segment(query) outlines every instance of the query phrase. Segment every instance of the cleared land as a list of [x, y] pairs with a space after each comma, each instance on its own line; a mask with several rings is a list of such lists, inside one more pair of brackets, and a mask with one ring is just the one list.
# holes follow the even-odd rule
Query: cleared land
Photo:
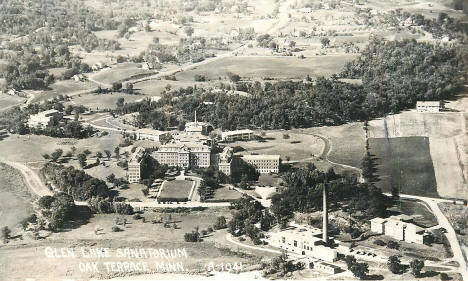
[[183, 81], [161, 80], [145, 80], [147, 81], [139, 82], [134, 84], [134, 90], [146, 96], [152, 96], [159, 97], [163, 91], [168, 89], [170, 87], [171, 91], [173, 89], [186, 88], [190, 86], [199, 85], [203, 83]]
[[93, 89], [97, 87], [95, 84], [88, 81], [82, 82], [77, 81], [73, 80], [60, 80], [49, 86], [50, 90], [42, 91], [34, 91], [35, 98], [34, 96], [33, 102], [38, 102], [44, 100], [48, 100], [60, 95], [69, 95], [78, 94], [81, 92], [91, 91]]
[[392, 138], [388, 139], [382, 138], [378, 138], [369, 139], [369, 149], [372, 156], [375, 157], [376, 169], [380, 180], [375, 184], [384, 191], [390, 192], [393, 186], [398, 188], [401, 193], [433, 197], [438, 197], [436, 182], [429, 145], [429, 139], [425, 137], [407, 137], [403, 138]]
[[158, 201], [187, 201], [190, 194], [191, 189], [194, 182], [193, 181], [179, 180], [174, 180], [172, 181], [165, 181], [162, 186], [162, 190], [160, 196], [158, 197]]
[[438, 225], [437, 219], [428, 207], [422, 203], [417, 201], [401, 200], [397, 207], [398, 210], [405, 215], [414, 216], [414, 222], [424, 227], [430, 227]]
[[328, 76], [340, 72], [347, 61], [351, 61], [354, 57], [353, 55], [337, 55], [335, 56], [314, 57], [302, 59], [295, 57], [270, 57], [264, 56], [229, 57], [216, 60], [193, 69], [176, 74], [177, 79], [183, 81], [193, 81], [196, 74], [204, 75], [211, 80], [217, 80], [221, 77], [226, 77], [228, 72], [236, 73], [244, 78], [256, 79], [261, 78], [277, 78], [281, 79], [294, 78], [304, 79], [308, 73], [311, 77]]
[[7, 109], [16, 105], [19, 105], [25, 102], [26, 100], [27, 99], [16, 96], [12, 96], [4, 94], [0, 94], [0, 111], [3, 111]]
[[0, 163], [0, 226], [7, 226], [11, 229], [17, 226], [20, 221], [33, 213], [33, 207], [32, 203], [34, 198], [29, 192], [20, 172], [10, 166]]
[[131, 95], [123, 93], [109, 93], [107, 94], [85, 94], [73, 97], [71, 104], [77, 104], [82, 105], [89, 108], [93, 110], [110, 109], [115, 109], [118, 98], [124, 98], [125, 102], [135, 102], [145, 97], [141, 95]]
[[90, 74], [89, 78], [100, 83], [107, 84], [111, 84], [115, 82], [122, 81], [132, 76], [144, 74], [149, 74], [153, 72], [148, 71], [141, 68], [141, 64], [133, 63], [122, 63], [117, 65], [116, 65], [111, 68], [106, 68], [94, 73]]

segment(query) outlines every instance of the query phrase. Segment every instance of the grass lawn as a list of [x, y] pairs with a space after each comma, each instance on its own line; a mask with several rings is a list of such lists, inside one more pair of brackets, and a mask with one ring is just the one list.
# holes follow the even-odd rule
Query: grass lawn
[[193, 184], [193, 181], [180, 180], [174, 180], [172, 181], [165, 181], [162, 186], [162, 190], [160, 196], [158, 197], [158, 201], [187, 201]]
[[[231, 146], [240, 146], [246, 150], [240, 153], [243, 155], [255, 153], [258, 154], [280, 154], [282, 161], [289, 159], [292, 161], [302, 160], [310, 158], [314, 155], [317, 156], [322, 152], [324, 145], [323, 141], [317, 137], [309, 135], [294, 133], [287, 131], [265, 131], [264, 141], [239, 141], [228, 144]], [[288, 139], [283, 138], [284, 134], [290, 135]]]
[[170, 87], [171, 90], [182, 88], [186, 88], [190, 86], [198, 85], [202, 84], [201, 82], [187, 81], [183, 81], [161, 80], [148, 80], [140, 82], [134, 84], [134, 90], [146, 96], [155, 96], [159, 97], [163, 91]]
[[415, 216], [414, 221], [419, 225], [427, 227], [431, 227], [438, 224], [437, 219], [431, 211], [422, 203], [415, 201], [405, 200], [401, 200], [401, 201], [397, 208], [403, 214], [411, 216]]
[[216, 80], [220, 77], [226, 77], [228, 72], [236, 73], [242, 77], [255, 79], [262, 78], [276, 78], [280, 79], [295, 78], [304, 79], [308, 73], [311, 77], [328, 76], [341, 71], [346, 62], [353, 59], [354, 55], [335, 55], [333, 56], [312, 57], [303, 59], [295, 57], [257, 57], [253, 56], [247, 57], [230, 57], [219, 59], [190, 70], [178, 73], [176, 76], [178, 80], [185, 81], [193, 81], [196, 74], [204, 75], [211, 80]]
[[223, 186], [216, 190], [214, 195], [213, 198], [206, 200], [206, 202], [215, 201], [219, 202], [220, 201], [232, 201], [238, 199], [242, 197], [242, 195], [240, 192], [233, 190], [228, 190], [230, 189], [226, 186]]
[[379, 180], [376, 184], [384, 191], [390, 192], [393, 187], [398, 187], [401, 193], [417, 195], [438, 197], [435, 175], [429, 148], [429, 139], [425, 137], [408, 137], [406, 138], [393, 138], [387, 139], [383, 138], [369, 139], [370, 152], [375, 158], [377, 173]]
[[29, 192], [23, 180], [21, 173], [8, 165], [0, 164], [0, 226], [7, 226], [11, 229], [17, 226], [20, 221], [33, 213], [33, 207], [32, 202], [34, 201], [34, 197]]
[[270, 186], [278, 187], [282, 180], [280, 176], [273, 174], [274, 175], [266, 174], [260, 174], [258, 181], [258, 183], [259, 185]]

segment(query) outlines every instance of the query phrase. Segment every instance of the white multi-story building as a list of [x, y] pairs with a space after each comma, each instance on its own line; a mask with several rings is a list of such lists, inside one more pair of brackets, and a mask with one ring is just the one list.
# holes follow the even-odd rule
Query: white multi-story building
[[411, 222], [411, 219], [405, 218], [405, 216], [393, 216], [385, 219], [381, 218], [377, 218], [371, 219], [371, 231], [376, 233], [385, 235], [394, 238], [394, 239], [411, 243], [423, 244], [425, 239], [427, 236], [424, 229], [418, 226]]
[[252, 140], [254, 137], [254, 133], [252, 130], [246, 129], [244, 130], [239, 130], [222, 132], [221, 135], [222, 142], [223, 141], [227, 141], [246, 140]]
[[439, 112], [444, 106], [443, 101], [417, 101], [416, 106], [417, 113], [418, 112]]
[[136, 183], [140, 181], [141, 177], [141, 160], [144, 153], [144, 148], [140, 147], [138, 147], [132, 155], [131, 159], [128, 163], [128, 168], [127, 172], [128, 182], [131, 183]]
[[194, 167], [206, 168], [210, 166], [211, 148], [205, 145], [196, 143], [168, 143], [170, 144], [163, 145], [159, 147], [159, 150], [154, 153], [156, 160], [161, 164], [166, 164], [169, 166], [185, 168]]
[[55, 116], [59, 115], [59, 111], [52, 109], [50, 110], [44, 111], [34, 115], [31, 115], [28, 121], [28, 126], [31, 127], [43, 127], [47, 126], [51, 118]]
[[241, 159], [255, 167], [256, 170], [260, 173], [277, 173], [279, 172], [280, 160], [280, 155], [244, 155]]
[[231, 175], [233, 160], [233, 149], [230, 147], [226, 147], [222, 150], [224, 151], [219, 155], [218, 160], [218, 169], [226, 175]]

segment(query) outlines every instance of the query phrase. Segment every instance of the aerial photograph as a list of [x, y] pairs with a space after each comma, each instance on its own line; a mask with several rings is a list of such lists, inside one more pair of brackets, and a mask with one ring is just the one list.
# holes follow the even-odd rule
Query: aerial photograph
[[192, 281], [347, 280], [377, 280], [468, 281], [468, 0], [0, 0], [0, 281], [125, 281], [188, 280]]

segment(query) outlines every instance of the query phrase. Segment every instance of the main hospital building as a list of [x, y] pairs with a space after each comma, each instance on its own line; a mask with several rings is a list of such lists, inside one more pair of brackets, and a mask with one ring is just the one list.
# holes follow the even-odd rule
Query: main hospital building
[[[189, 168], [206, 168], [214, 166], [227, 175], [231, 174], [232, 170], [236, 168], [237, 161], [243, 161], [253, 166], [260, 173], [279, 173], [280, 155], [253, 155], [235, 156], [231, 147], [226, 146], [222, 152], [218, 154], [212, 153], [212, 140], [207, 136], [209, 124], [195, 121], [186, 124], [184, 132], [176, 133], [172, 135], [172, 139], [169, 143], [161, 145], [152, 155], [160, 164], [165, 164], [172, 167]], [[255, 137], [252, 130], [239, 130], [235, 131], [223, 132], [220, 138], [224, 141], [247, 140], [251, 140]], [[129, 164], [132, 168], [132, 175], [131, 182], [139, 182], [136, 170], [139, 170], [139, 157], [135, 157]], [[138, 138], [154, 140], [159, 140], [161, 136], [162, 132], [154, 131], [153, 134], [147, 129], [144, 134], [138, 134]]]

